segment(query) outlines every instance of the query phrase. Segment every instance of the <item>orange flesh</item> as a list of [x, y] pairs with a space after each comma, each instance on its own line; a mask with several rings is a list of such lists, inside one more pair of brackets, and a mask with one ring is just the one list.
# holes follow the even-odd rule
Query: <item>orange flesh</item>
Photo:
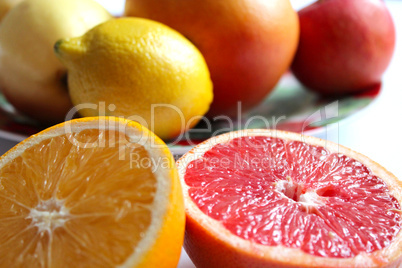
[[370, 169], [356, 160], [346, 156], [330, 152], [324, 148], [295, 141], [287, 141], [278, 138], [258, 137], [238, 137], [227, 143], [215, 145], [200, 158], [188, 164], [184, 178], [189, 188], [189, 196], [202, 212], [219, 222], [235, 236], [260, 244], [270, 246], [280, 245], [293, 248], [298, 248], [309, 254], [325, 257], [346, 258], [355, 256], [361, 252], [369, 253], [387, 247], [397, 235], [402, 227], [401, 207], [398, 201], [393, 197], [384, 181], [372, 173]]
[[[133, 155], [142, 159], [149, 159], [147, 151], [142, 147], [127, 147], [128, 139], [125, 135], [116, 131], [84, 130], [76, 134], [67, 134], [45, 140], [31, 147], [0, 169], [0, 262], [3, 267], [108, 267], [123, 263], [131, 254], [151, 222], [151, 208], [156, 190], [156, 180], [150, 167], [130, 165]], [[94, 148], [81, 148], [69, 142], [73, 138], [82, 143], [98, 142]]]

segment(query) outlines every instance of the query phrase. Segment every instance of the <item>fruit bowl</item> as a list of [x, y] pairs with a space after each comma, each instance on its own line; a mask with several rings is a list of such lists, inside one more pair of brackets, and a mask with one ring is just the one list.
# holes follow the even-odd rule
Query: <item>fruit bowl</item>
[[[238, 108], [238, 116], [231, 118], [221, 116], [203, 120], [194, 128], [173, 140], [166, 141], [174, 155], [180, 156], [197, 144], [213, 136], [227, 132], [242, 129], [271, 128], [302, 133], [308, 135], [322, 137], [329, 126], [342, 123], [343, 119], [357, 113], [372, 103], [382, 90], [380, 85], [362, 93], [335, 98], [323, 98], [318, 95], [307, 90], [288, 72], [282, 79], [273, 92], [258, 106], [247, 113], [242, 113], [240, 104]], [[43, 130], [47, 126], [42, 126], [34, 121], [19, 114], [15, 110], [1, 94], [0, 96], [0, 138], [12, 141], [19, 142], [31, 135]]]
[[359, 94], [349, 95], [333, 98], [324, 98], [306, 89], [296, 80], [292, 74], [287, 73], [281, 80], [273, 92], [257, 107], [247, 113], [241, 113], [241, 106], [238, 107], [239, 113], [237, 117], [229, 120], [224, 116], [202, 121], [194, 128], [175, 140], [168, 143], [175, 155], [181, 155], [197, 144], [213, 136], [227, 132], [242, 129], [262, 129], [269, 128], [295, 132], [327, 139], [327, 134], [328, 127], [338, 125], [346, 118], [357, 113], [369, 105], [379, 94], [381, 90], [381, 84]]

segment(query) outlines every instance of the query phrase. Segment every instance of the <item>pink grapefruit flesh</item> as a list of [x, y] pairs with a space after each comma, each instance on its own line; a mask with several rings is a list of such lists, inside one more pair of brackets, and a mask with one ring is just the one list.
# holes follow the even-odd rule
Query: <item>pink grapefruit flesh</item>
[[184, 176], [184, 181], [188, 188], [189, 197], [203, 213], [219, 222], [234, 235], [257, 244], [269, 246], [282, 246], [299, 249], [313, 256], [339, 258], [351, 258], [362, 252], [369, 253], [383, 249], [392, 243], [402, 227], [401, 207], [398, 201], [391, 193], [386, 183], [362, 163], [346, 155], [334, 153], [322, 147], [301, 142], [265, 136], [245, 136], [232, 139], [227, 143], [218, 144], [206, 151], [203, 155], [188, 164]]

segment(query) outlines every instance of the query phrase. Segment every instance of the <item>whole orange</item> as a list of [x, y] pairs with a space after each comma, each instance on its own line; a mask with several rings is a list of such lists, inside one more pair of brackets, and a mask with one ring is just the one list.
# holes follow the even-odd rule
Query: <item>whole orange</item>
[[298, 17], [288, 0], [229, 0], [225, 1], [207, 0], [126, 0], [125, 15], [147, 18], [161, 22], [179, 31], [197, 46], [205, 58], [210, 71], [214, 87], [214, 100], [208, 115], [212, 116], [224, 114], [233, 116], [237, 114], [237, 102], [241, 102], [241, 111], [246, 111], [261, 102], [268, 93], [270, 93], [282, 75], [289, 67], [296, 51], [299, 35], [299, 26]]

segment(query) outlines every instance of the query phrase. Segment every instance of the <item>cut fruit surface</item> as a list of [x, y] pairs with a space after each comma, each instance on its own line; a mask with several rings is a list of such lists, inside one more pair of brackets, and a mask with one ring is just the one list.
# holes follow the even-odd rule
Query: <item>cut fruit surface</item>
[[79, 119], [67, 122], [48, 129], [27, 139], [6, 153], [0, 160], [0, 262], [2, 267], [149, 267], [161, 263], [166, 267], [176, 267], [179, 258], [184, 234], [184, 212], [182, 194], [173, 158], [165, 144], [151, 132], [137, 123], [131, 121], [109, 117]]
[[258, 267], [266, 265], [270, 267], [369, 267], [401, 265], [402, 245], [402, 219], [401, 215], [402, 191], [401, 182], [379, 165], [366, 157], [341, 146], [315, 138], [302, 136], [298, 134], [271, 130], [249, 130], [234, 132], [213, 138], [197, 146], [177, 162], [185, 196], [187, 220], [185, 248], [190, 257], [198, 267], [222, 267], [225, 263], [231, 267]]

